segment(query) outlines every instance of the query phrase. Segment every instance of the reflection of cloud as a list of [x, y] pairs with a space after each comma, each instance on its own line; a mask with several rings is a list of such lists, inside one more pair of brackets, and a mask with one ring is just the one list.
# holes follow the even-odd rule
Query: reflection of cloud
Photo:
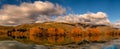
[[64, 16], [60, 16], [55, 19], [55, 21], [60, 22], [68, 22], [77, 23], [75, 22], [79, 23], [77, 22], [83, 22], [95, 24], [109, 24], [110, 23], [108, 19], [106, 14], [102, 12], [99, 12], [95, 13], [90, 13], [79, 15], [72, 15], [74, 14], [67, 15], [63, 17]]
[[32, 45], [28, 45], [22, 44], [16, 41], [0, 41], [0, 49], [34, 49], [32, 48], [33, 46]]
[[[37, 21], [38, 20], [40, 19], [36, 19], [39, 17], [40, 14], [42, 17], [42, 14], [44, 19], [44, 15], [45, 17], [46, 15], [48, 19], [49, 17], [48, 16], [54, 16], [65, 14], [65, 9], [60, 6], [57, 4], [55, 5], [50, 2], [47, 2], [37, 1], [33, 3], [23, 3], [19, 6], [13, 5], [5, 5], [4, 4], [3, 9], [0, 10], [0, 25], [16, 25], [26, 23], [33, 23]], [[45, 20], [41, 20], [43, 21]]]

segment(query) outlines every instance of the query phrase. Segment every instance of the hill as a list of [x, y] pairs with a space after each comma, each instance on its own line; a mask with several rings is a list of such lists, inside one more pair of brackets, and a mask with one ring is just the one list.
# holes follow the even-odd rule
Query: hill
[[107, 29], [119, 29], [117, 28], [113, 28], [112, 26], [102, 25], [96, 25], [84, 23], [69, 23], [55, 22], [44, 22], [46, 23], [41, 23], [27, 24], [23, 24], [15, 26], [0, 26], [0, 30], [4, 30], [7, 31], [13, 29], [24, 29], [22, 28], [29, 30], [30, 28], [39, 27], [45, 29], [52, 28], [50, 27], [56, 28], [60, 28], [66, 30], [64, 31], [69, 31], [75, 27], [79, 27], [83, 29], [91, 28], [95, 28], [104, 29], [102, 30]]

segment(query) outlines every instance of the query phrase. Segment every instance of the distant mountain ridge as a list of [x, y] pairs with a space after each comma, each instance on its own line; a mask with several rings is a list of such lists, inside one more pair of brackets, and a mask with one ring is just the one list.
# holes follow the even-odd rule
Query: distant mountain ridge
[[[109, 27], [114, 28], [112, 25], [110, 25], [98, 24], [94, 25], [96, 24], [83, 23], [69, 23], [59, 22], [55, 22], [51, 21], [51, 22], [38, 23], [24, 24], [23, 24], [15, 26], [2, 26], [1, 24], [0, 29], [0, 30], [4, 29], [7, 30], [13, 28], [30, 28], [39, 26], [48, 25], [46, 26], [52, 25], [49, 27], [54, 27], [52, 26], [58, 27], [54, 25], [57, 24], [59, 24], [59, 28], [61, 24], [62, 25], [66, 27], [68, 26], [69, 26], [73, 27], [78, 26], [84, 28], [88, 27], [92, 28], [101, 27]], [[120, 28], [115, 28], [117, 29], [118, 29]], [[66, 26], [66, 25], [67, 25], [67, 26]]]

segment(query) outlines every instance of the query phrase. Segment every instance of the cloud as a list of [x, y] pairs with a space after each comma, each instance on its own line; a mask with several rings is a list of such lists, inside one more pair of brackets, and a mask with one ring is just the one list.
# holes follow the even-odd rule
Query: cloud
[[42, 23], [47, 21], [51, 21], [51, 18], [50, 18], [45, 15], [40, 15], [42, 16], [38, 17], [36, 22], [34, 23]]
[[41, 18], [41, 19], [45, 17], [44, 16], [47, 18], [51, 17], [52, 16], [56, 16], [65, 14], [66, 12], [65, 8], [61, 7], [60, 5], [51, 3], [52, 2], [49, 2], [45, 1], [47, 2], [37, 1], [33, 3], [23, 3], [20, 5], [19, 6], [15, 5], [4, 5], [2, 9], [0, 11], [0, 25], [17, 25], [25, 23], [34, 23], [40, 21], [38, 20], [41, 20], [37, 18]]
[[113, 22], [113, 27], [118, 28], [120, 28], [120, 20], [116, 21], [114, 24]]
[[98, 13], [88, 13], [79, 15], [71, 14], [64, 16], [60, 16], [55, 19], [55, 21], [60, 22], [67, 22], [70, 23], [68, 22], [75, 23], [82, 22], [94, 24], [109, 24], [110, 22], [106, 14], [107, 13], [100, 12], [96, 12]]
[[[54, 4], [50, 2], [35, 1], [34, 3], [25, 3], [25, 2], [18, 6], [16, 5], [4, 5], [2, 9], [0, 9], [0, 25], [17, 25], [27, 23], [40, 23], [48, 21], [64, 22], [71, 23], [77, 23], [82, 22], [94, 24], [109, 24], [110, 22], [108, 18], [106, 13], [102, 12], [93, 13], [77, 14], [73, 14], [63, 15], [66, 14], [66, 9], [61, 6], [57, 4]], [[57, 17], [53, 19], [51, 17], [53, 16], [57, 16]]]

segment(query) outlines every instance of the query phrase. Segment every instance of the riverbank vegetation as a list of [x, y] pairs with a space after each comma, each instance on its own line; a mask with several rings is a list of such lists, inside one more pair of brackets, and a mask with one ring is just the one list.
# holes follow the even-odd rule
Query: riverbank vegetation
[[26, 24], [15, 26], [0, 26], [0, 40], [9, 40], [7, 39], [17, 40], [24, 43], [36, 44], [51, 45], [60, 45], [75, 44], [79, 44], [85, 41], [88, 41], [85, 43], [94, 42], [103, 42], [111, 40], [120, 38], [120, 29], [111, 27], [112, 26], [100, 25], [95, 25], [80, 23], [73, 24], [67, 23], [58, 23], [52, 22], [48, 22], [46, 23]]

